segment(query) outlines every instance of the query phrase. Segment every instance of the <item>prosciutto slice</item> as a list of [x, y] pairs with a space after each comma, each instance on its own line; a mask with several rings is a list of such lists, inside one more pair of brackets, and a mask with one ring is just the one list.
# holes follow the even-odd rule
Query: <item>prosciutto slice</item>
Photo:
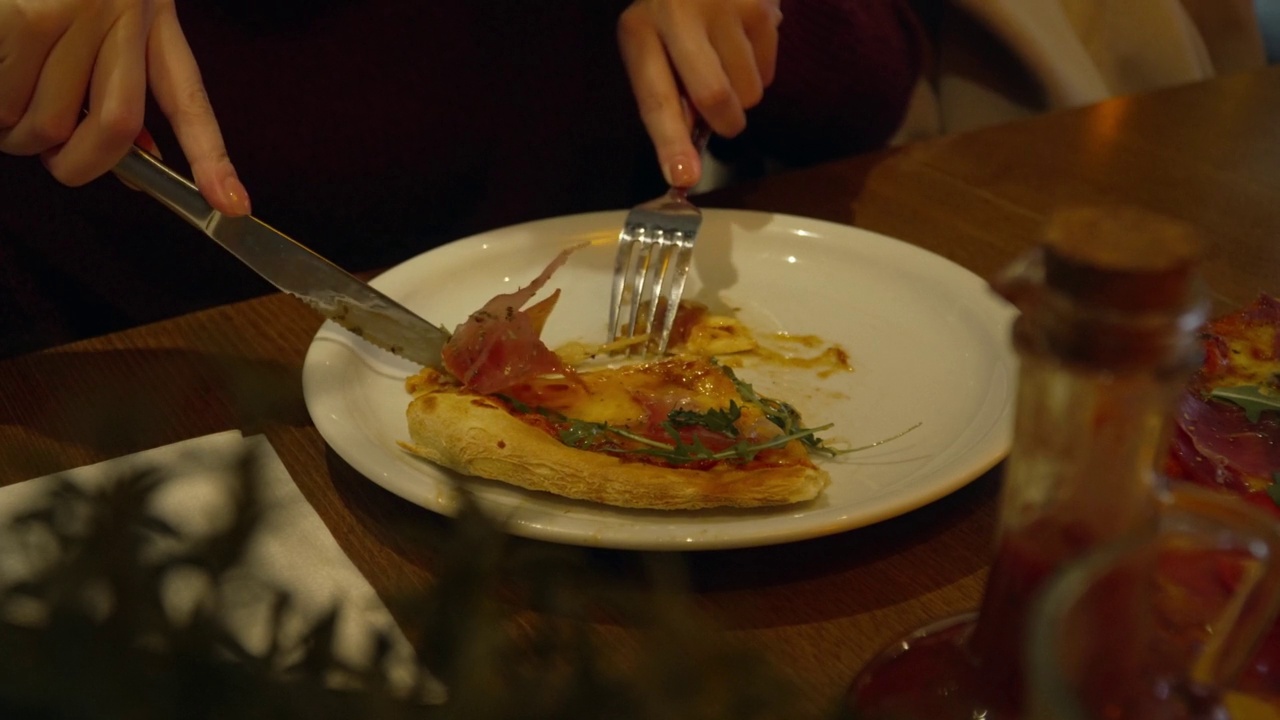
[[1279, 515], [1280, 508], [1268, 492], [1280, 470], [1280, 413], [1264, 412], [1254, 421], [1250, 421], [1243, 408], [1208, 396], [1215, 387], [1257, 383], [1276, 383], [1280, 376], [1270, 374], [1280, 367], [1280, 301], [1264, 294], [1252, 304], [1238, 312], [1215, 320], [1208, 324], [1204, 332], [1205, 363], [1183, 392], [1177, 403], [1165, 472], [1172, 478], [1232, 491]]
[[1266, 413], [1256, 422], [1250, 422], [1242, 409], [1221, 401], [1205, 399], [1188, 390], [1179, 401], [1175, 417], [1175, 430], [1170, 449], [1177, 475], [1206, 485], [1216, 485], [1238, 492], [1246, 493], [1264, 489], [1271, 481], [1271, 475], [1280, 471], [1280, 419], [1274, 418], [1274, 413]]
[[573, 371], [539, 338], [543, 324], [559, 297], [559, 290], [527, 310], [523, 309], [577, 247], [563, 250], [531, 283], [514, 292], [496, 296], [457, 327], [442, 353], [445, 368], [471, 390], [484, 394], [493, 394], [542, 375], [555, 374], [573, 376]]

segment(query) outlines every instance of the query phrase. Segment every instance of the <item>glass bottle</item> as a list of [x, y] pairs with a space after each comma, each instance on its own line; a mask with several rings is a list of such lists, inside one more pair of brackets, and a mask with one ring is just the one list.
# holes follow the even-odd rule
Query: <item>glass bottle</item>
[[[857, 718], [999, 719], [1021, 717], [1023, 688], [1022, 651], [1026, 617], [1032, 599], [1052, 571], [1097, 545], [1156, 524], [1157, 460], [1163, 455], [1173, 398], [1200, 360], [1197, 332], [1208, 308], [1198, 275], [1199, 244], [1193, 232], [1179, 223], [1134, 208], [1077, 208], [1056, 214], [1046, 226], [1042, 243], [993, 284], [1022, 311], [1012, 332], [1020, 363], [1013, 446], [1004, 467], [993, 562], [979, 611], [936, 622], [891, 645], [857, 675], [846, 699]], [[1117, 595], [1117, 613], [1130, 612], [1137, 623], [1143, 613], [1140, 598]]]

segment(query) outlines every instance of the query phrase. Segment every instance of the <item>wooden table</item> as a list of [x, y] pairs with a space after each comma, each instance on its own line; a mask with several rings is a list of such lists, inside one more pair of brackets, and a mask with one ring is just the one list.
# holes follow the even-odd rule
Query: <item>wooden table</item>
[[[719, 191], [703, 204], [791, 213], [846, 223], [910, 241], [988, 277], [1032, 243], [1051, 209], [1074, 202], [1130, 202], [1191, 222], [1213, 245], [1206, 270], [1218, 311], [1237, 307], [1263, 291], [1280, 291], [1280, 70], [1274, 69], [1102, 104], [842, 161]], [[0, 362], [0, 485], [229, 428], [266, 434], [303, 492], [342, 546], [406, 624], [413, 613], [395, 597], [429, 587], [439, 563], [438, 545], [450, 523], [367, 482], [329, 449], [308, 418], [301, 391], [300, 367], [319, 320], [301, 305], [284, 296], [268, 296]], [[775, 547], [686, 554], [690, 580], [699, 606], [734, 639], [769, 657], [797, 681], [806, 695], [794, 717], [817, 716], [832, 705], [855, 672], [885, 644], [932, 618], [974, 607], [981, 594], [993, 530], [998, 468], [952, 496], [894, 520], [834, 536]], [[637, 565], [635, 553], [594, 551], [592, 561], [609, 569]], [[609, 637], [623, 632], [607, 619], [598, 626]], [[388, 529], [405, 521], [417, 529], [409, 534]]]

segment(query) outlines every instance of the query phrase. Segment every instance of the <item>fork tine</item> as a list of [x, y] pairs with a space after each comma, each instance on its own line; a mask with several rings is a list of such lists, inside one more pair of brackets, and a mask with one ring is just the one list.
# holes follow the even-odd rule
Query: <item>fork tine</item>
[[632, 265], [636, 247], [635, 228], [630, 225], [625, 225], [619, 237], [619, 245], [615, 261], [612, 294], [612, 302], [610, 310], [608, 336], [611, 342], [618, 339], [624, 299], [624, 291], [628, 278], [632, 277]]
[[636, 308], [645, 312], [646, 316], [643, 325], [636, 326], [651, 336], [641, 350], [646, 350], [656, 337], [653, 332], [660, 301], [663, 296], [670, 259], [671, 244], [667, 231], [662, 228], [653, 228], [652, 233], [653, 241], [649, 249], [648, 258], [649, 267], [646, 276], [647, 285], [642, 293], [637, 294], [634, 298]]
[[[690, 269], [693, 243], [701, 222], [701, 213], [686, 198], [683, 190], [672, 188], [663, 196], [634, 207], [625, 219], [616, 252], [609, 322], [609, 338], [611, 342], [630, 340], [624, 353], [647, 355], [655, 352], [660, 355], [667, 351], [678, 307]], [[634, 341], [641, 337], [645, 337], [643, 344]]]
[[[657, 355], [666, 354], [676, 314], [691, 264], [692, 246], [702, 220], [700, 211], [687, 199], [688, 188], [671, 186], [665, 194], [633, 207], [624, 221], [616, 254], [608, 335], [611, 343], [620, 340], [623, 308], [627, 301], [626, 292], [630, 284], [629, 326], [626, 338], [635, 338], [642, 326], [649, 336], [639, 349], [641, 354], [647, 354], [656, 346]], [[700, 156], [703, 152], [711, 133], [705, 121], [696, 113], [691, 138]], [[664, 305], [660, 331], [654, 332], [659, 305]], [[638, 316], [647, 303], [647, 320], [641, 327]], [[632, 354], [637, 348], [631, 343], [626, 352]]]
[[[633, 338], [641, 334], [639, 321], [645, 295], [651, 285], [650, 274], [653, 269], [654, 239], [647, 226], [638, 226], [635, 230], [637, 237], [637, 247], [634, 264], [630, 269], [631, 289], [627, 331], [624, 337]], [[629, 348], [628, 355], [633, 350]]]
[[[666, 300], [662, 328], [657, 340], [659, 356], [666, 353], [680, 300], [691, 265], [694, 235], [677, 231], [673, 248], [669, 254], [669, 263], [672, 267], [672, 275], [669, 288], [663, 297]], [[655, 299], [654, 306], [658, 304]]]
[[641, 297], [646, 290], [646, 279], [649, 271], [652, 240], [645, 225], [629, 222], [624, 227], [619, 239], [619, 247], [615, 260], [613, 284], [613, 302], [610, 310], [609, 335], [610, 341], [635, 337]]

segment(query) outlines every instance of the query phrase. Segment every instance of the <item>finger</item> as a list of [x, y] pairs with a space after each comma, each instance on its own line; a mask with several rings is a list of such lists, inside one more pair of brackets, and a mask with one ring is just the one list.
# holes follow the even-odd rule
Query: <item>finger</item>
[[684, 93], [697, 111], [718, 134], [728, 137], [736, 136], [746, 126], [745, 112], [722, 65], [721, 60], [702, 26], [689, 22], [676, 22], [664, 36], [665, 46], [684, 89]]
[[70, 25], [48, 5], [37, 4], [20, 11], [15, 4], [0, 4], [0, 132], [18, 124], [30, 103], [41, 71], [54, 45]]
[[44, 153], [43, 160], [50, 172], [63, 183], [73, 186], [84, 184], [110, 170], [126, 153], [142, 129], [146, 95], [145, 47], [147, 19], [140, 10], [130, 10], [116, 19], [102, 44], [94, 69], [89, 91], [88, 113], [65, 144]]
[[689, 187], [697, 183], [701, 170], [700, 158], [690, 139], [689, 126], [681, 96], [661, 40], [651, 24], [641, 15], [627, 11], [619, 20], [619, 45], [643, 123], [657, 154], [659, 165], [668, 183], [678, 187]]
[[82, 16], [70, 25], [50, 51], [41, 70], [33, 93], [23, 116], [18, 123], [0, 135], [0, 151], [18, 155], [34, 155], [66, 142], [78, 124], [94, 63], [103, 39], [97, 18]]
[[152, 90], [160, 107], [167, 117], [190, 164], [195, 183], [211, 206], [228, 216], [248, 215], [251, 211], [250, 199], [228, 156], [219, 127], [211, 106], [195, 59], [182, 31], [172, 1], [168, 0], [159, 4], [148, 42], [148, 66]]
[[750, 43], [755, 57], [755, 65], [762, 83], [765, 88], [771, 85], [775, 77], [779, 37], [779, 29], [782, 19], [782, 14], [776, 3], [766, 0], [760, 4], [761, 11], [758, 15], [754, 14], [743, 24], [743, 28]]
[[163, 157], [161, 151], [150, 132], [143, 126], [133, 141], [134, 145], [150, 154], [156, 158], [163, 161]]
[[763, 95], [764, 84], [757, 66], [756, 55], [746, 33], [741, 26], [734, 25], [713, 30], [712, 43], [719, 57], [722, 68], [739, 103], [745, 109], [750, 108], [759, 103]]

